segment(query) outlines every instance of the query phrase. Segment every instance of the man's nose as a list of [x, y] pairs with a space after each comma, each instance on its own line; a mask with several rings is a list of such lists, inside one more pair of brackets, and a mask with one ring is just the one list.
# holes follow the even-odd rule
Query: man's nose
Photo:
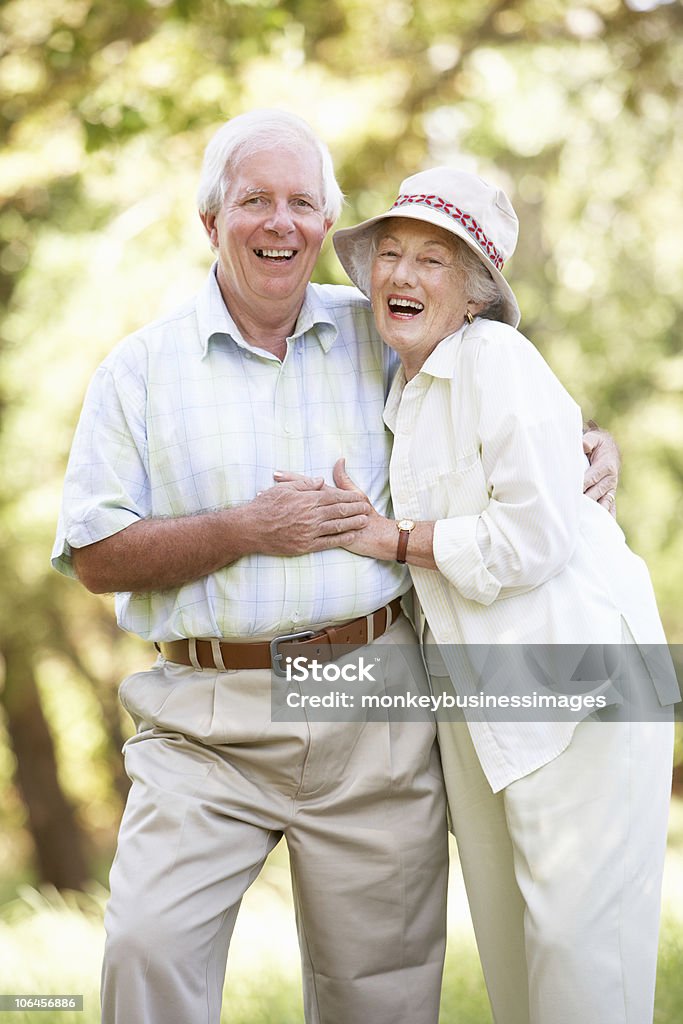
[[269, 215], [264, 225], [265, 229], [272, 231], [280, 235], [286, 234], [294, 230], [294, 225], [289, 204], [285, 201], [275, 203], [274, 207], [269, 211]]

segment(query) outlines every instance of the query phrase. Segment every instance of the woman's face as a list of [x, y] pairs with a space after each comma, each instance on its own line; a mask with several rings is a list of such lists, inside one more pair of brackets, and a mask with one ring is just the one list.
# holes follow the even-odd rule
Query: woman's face
[[[414, 376], [439, 342], [463, 326], [468, 300], [464, 292], [464, 274], [455, 265], [454, 245], [451, 234], [445, 230], [423, 222], [398, 217], [389, 219], [381, 227], [371, 273], [371, 301], [378, 329], [386, 343], [396, 351], [404, 365], [408, 377]], [[470, 303], [471, 313], [477, 312]]]

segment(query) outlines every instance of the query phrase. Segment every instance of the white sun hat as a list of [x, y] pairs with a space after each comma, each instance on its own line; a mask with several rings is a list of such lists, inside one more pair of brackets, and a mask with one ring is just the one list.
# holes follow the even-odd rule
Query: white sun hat
[[333, 241], [338, 256], [350, 279], [367, 295], [367, 289], [362, 268], [368, 266], [369, 250], [375, 225], [388, 218], [406, 218], [430, 223], [455, 234], [480, 258], [498, 287], [503, 301], [503, 320], [515, 327], [520, 323], [520, 311], [514, 293], [502, 274], [503, 266], [514, 252], [518, 235], [518, 220], [507, 194], [473, 174], [447, 167], [436, 167], [408, 177], [401, 184], [398, 197], [390, 210], [350, 228], [339, 230], [334, 234]]

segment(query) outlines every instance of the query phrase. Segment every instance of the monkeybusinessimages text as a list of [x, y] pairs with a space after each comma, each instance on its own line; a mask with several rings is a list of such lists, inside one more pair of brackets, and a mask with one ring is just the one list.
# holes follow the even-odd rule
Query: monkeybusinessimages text
[[[604, 709], [607, 703], [605, 696], [590, 694], [563, 694], [534, 692], [521, 694], [460, 693], [422, 693], [418, 692], [376, 693], [365, 692], [358, 694], [342, 688], [324, 692], [304, 693], [297, 689], [289, 690], [284, 700], [288, 708], [353, 708], [357, 706], [363, 709], [422, 709], [436, 712], [443, 709], [567, 709], [574, 711]], [[377, 682], [375, 676], [376, 662], [368, 662], [362, 656], [357, 662], [342, 664], [311, 661], [304, 657], [296, 658], [286, 657], [284, 661], [284, 673], [287, 683], [372, 684]]]

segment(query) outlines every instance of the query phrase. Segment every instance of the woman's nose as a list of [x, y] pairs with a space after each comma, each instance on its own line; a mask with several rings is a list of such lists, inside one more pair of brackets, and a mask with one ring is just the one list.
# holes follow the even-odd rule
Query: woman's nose
[[394, 265], [392, 274], [394, 285], [414, 286], [417, 282], [415, 262], [406, 256], [401, 256]]

